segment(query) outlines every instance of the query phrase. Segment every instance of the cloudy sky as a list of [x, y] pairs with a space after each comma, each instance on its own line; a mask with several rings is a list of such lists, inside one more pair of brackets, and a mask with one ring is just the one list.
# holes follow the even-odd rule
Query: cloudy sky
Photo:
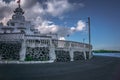
[[[46, 32], [47, 33], [51, 32], [60, 34], [61, 38], [64, 39], [64, 38], [70, 40], [74, 41], [83, 42], [83, 39], [85, 39], [85, 42], [88, 43], [88, 34], [87, 17], [89, 16], [91, 19], [91, 37], [92, 41], [93, 49], [113, 49], [120, 50], [120, 34], [119, 36], [120, 30], [120, 9], [119, 11], [120, 4], [119, 6], [120, 1], [118, 0], [21, 0], [21, 5], [25, 12], [26, 21], [27, 20], [34, 21], [33, 23], [37, 29], [38, 28], [42, 33]], [[10, 19], [13, 11], [17, 6], [16, 2], [18, 1], [16, 0], [0, 0], [0, 21], [1, 21], [5, 24], [8, 19]], [[69, 35], [69, 37], [66, 36]]]

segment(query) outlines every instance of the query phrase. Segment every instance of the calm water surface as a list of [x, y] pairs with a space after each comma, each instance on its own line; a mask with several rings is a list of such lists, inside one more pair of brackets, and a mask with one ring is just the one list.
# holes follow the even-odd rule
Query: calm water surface
[[120, 53], [93, 53], [94, 56], [102, 56], [115, 57], [119, 57], [120, 59]]

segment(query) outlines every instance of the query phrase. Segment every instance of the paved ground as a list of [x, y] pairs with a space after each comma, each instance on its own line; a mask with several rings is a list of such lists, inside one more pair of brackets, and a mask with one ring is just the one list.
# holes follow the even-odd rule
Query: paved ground
[[71, 62], [64, 63], [58, 62], [60, 63], [44, 64], [0, 64], [0, 80], [120, 80], [120, 58], [102, 57], [94, 57], [93, 59], [85, 61], [81, 61]]

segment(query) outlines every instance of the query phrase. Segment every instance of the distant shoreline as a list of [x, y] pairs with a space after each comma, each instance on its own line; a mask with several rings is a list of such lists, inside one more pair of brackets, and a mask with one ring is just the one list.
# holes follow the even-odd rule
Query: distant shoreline
[[120, 53], [120, 51], [110, 50], [93, 50], [94, 53]]

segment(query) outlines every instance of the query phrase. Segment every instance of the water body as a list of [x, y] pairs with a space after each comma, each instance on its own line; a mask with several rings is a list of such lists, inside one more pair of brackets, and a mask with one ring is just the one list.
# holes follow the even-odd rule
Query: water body
[[94, 56], [102, 56], [115, 57], [119, 57], [120, 59], [120, 53], [93, 53]]

